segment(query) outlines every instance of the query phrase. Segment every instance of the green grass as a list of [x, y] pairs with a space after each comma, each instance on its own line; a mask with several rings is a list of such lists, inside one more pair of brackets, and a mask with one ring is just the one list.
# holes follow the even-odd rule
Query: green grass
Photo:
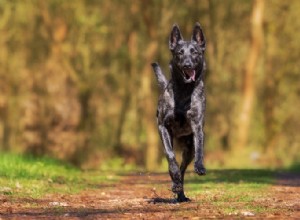
[[271, 211], [264, 207], [262, 198], [267, 198], [269, 193], [268, 187], [274, 182], [275, 176], [275, 172], [268, 170], [246, 170], [209, 170], [206, 176], [199, 177], [194, 174], [188, 174], [186, 178], [186, 191], [192, 199], [193, 197], [202, 204], [212, 205], [225, 214], [239, 214], [245, 211], [256, 213], [261, 213]]
[[300, 171], [300, 162], [296, 162], [294, 163], [289, 167], [289, 171], [292, 172], [299, 173]]
[[104, 174], [100, 175], [100, 172], [90, 171], [86, 173], [76, 168], [53, 159], [47, 158], [36, 158], [32, 156], [28, 156], [11, 154], [0, 154], [0, 194], [4, 194], [14, 196], [29, 196], [35, 198], [40, 197], [48, 193], [75, 193], [88, 188], [98, 188], [102, 182], [109, 182], [114, 181], [115, 177], [112, 175], [104, 176]]
[[143, 171], [143, 168], [137, 166], [137, 165], [130, 163], [126, 162], [124, 158], [118, 157], [114, 157], [110, 158], [105, 161], [103, 161], [100, 167], [100, 170], [106, 172], [113, 172], [117, 173], [121, 171], [122, 171], [122, 174], [127, 173], [139, 171]]

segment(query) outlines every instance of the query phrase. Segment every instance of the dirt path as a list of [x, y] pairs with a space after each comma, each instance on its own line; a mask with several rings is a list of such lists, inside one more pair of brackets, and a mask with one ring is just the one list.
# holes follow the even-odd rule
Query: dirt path
[[283, 219], [291, 218], [292, 219], [300, 219], [300, 174], [285, 173], [281, 173], [278, 177], [277, 184], [270, 189], [274, 196], [271, 198], [266, 199], [267, 204], [275, 210], [274, 215]]
[[259, 205], [270, 210], [259, 214], [249, 212], [239, 213], [225, 213], [220, 209], [205, 199], [205, 195], [199, 195], [199, 197], [192, 197], [192, 202], [179, 204], [169, 197], [173, 194], [167, 189], [171, 186], [168, 174], [135, 174], [137, 175], [123, 176], [121, 182], [114, 185], [101, 186], [97, 189], [93, 190], [84, 191], [76, 195], [48, 195], [41, 199], [18, 199], [12, 200], [5, 196], [0, 196], [0, 219], [208, 219], [212, 218], [231, 219], [249, 218], [260, 219], [270, 218], [277, 219], [300, 219], [300, 175], [282, 174], [279, 177], [278, 183], [270, 188], [270, 197], [255, 201]]

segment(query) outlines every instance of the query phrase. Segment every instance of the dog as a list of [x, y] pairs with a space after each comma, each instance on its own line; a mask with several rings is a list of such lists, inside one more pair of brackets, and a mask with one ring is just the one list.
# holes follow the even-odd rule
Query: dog
[[[157, 62], [151, 64], [157, 79], [161, 92], [158, 102], [157, 113], [157, 121], [159, 134], [163, 144], [165, 153], [168, 163], [169, 172], [172, 182], [172, 190], [177, 196], [177, 202], [184, 202], [191, 201], [185, 196], [184, 189], [184, 178], [185, 172], [189, 164], [195, 159], [194, 166], [195, 172], [199, 175], [206, 175], [206, 170], [203, 163], [204, 131], [203, 132], [204, 121], [204, 116], [206, 101], [204, 90], [204, 73], [205, 65], [204, 54], [206, 46], [205, 36], [199, 23], [196, 23], [193, 30], [191, 41], [185, 41], [182, 36], [178, 25], [174, 24], [169, 39], [169, 48], [172, 54], [170, 65], [171, 78], [168, 82]], [[180, 168], [176, 160], [173, 145], [174, 138], [178, 143], [182, 150], [182, 160]]]

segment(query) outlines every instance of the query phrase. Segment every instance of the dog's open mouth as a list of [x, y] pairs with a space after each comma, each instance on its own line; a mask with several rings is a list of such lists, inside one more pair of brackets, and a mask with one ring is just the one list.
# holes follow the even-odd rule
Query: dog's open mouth
[[184, 71], [183, 69], [183, 74], [185, 79], [189, 81], [195, 81], [195, 76], [196, 74], [194, 69], [185, 69]]

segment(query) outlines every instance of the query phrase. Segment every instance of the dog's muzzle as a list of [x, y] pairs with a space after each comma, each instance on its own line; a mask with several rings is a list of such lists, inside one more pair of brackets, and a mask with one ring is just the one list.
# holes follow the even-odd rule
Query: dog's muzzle
[[196, 73], [195, 69], [183, 69], [182, 71], [183, 75], [182, 73], [184, 79], [186, 83], [189, 83], [195, 81]]

